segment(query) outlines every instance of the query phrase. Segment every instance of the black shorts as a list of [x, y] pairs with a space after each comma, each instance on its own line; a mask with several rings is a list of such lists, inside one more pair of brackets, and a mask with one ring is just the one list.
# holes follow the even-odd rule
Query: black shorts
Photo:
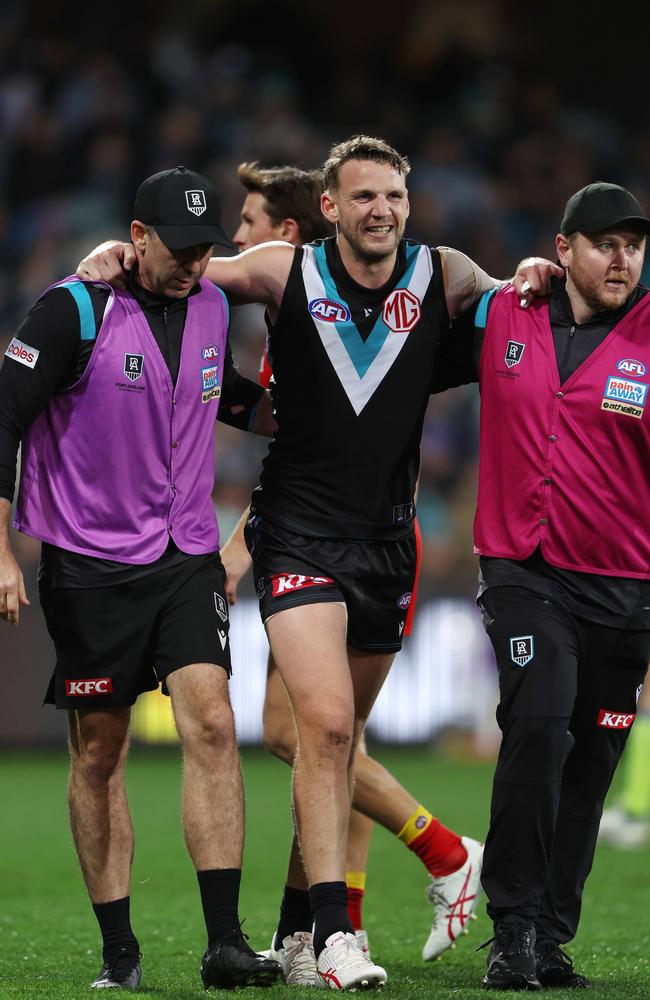
[[610, 740], [614, 745], [626, 737], [636, 714], [636, 702], [650, 657], [650, 631], [614, 628], [578, 618], [545, 596], [517, 586], [501, 586], [485, 590], [480, 599], [485, 627], [494, 649], [499, 670], [500, 702], [496, 717], [502, 727], [513, 716], [565, 717], [571, 719], [571, 732], [598, 734], [601, 747]]
[[48, 630], [55, 646], [57, 661], [44, 701], [63, 709], [84, 708], [105, 709], [132, 705], [140, 693], [157, 688], [169, 674], [180, 667], [196, 663], [214, 663], [231, 673], [228, 608], [224, 590], [225, 573], [218, 553], [202, 556], [189, 556], [181, 565], [117, 585], [83, 589], [40, 587], [40, 598]]
[[360, 542], [298, 534], [252, 510], [245, 529], [246, 542], [253, 559], [255, 580], [263, 623], [278, 612], [291, 607], [315, 603], [340, 602], [346, 605], [348, 616], [348, 643], [355, 649], [365, 652], [395, 652], [401, 648], [406, 619], [415, 584], [417, 557], [414, 532], [399, 541]]

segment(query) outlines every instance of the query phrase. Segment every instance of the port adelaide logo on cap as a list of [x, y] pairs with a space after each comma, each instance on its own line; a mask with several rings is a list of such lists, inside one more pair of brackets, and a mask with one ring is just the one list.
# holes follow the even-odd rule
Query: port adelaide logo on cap
[[196, 216], [202, 215], [207, 209], [204, 190], [189, 190], [185, 192], [186, 202], [188, 210]]

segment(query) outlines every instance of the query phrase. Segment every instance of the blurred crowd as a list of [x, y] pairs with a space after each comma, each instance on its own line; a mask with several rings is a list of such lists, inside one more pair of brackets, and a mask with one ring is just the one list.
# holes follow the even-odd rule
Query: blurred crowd
[[[562, 12], [563, 64], [537, 24], [527, 22], [518, 6], [505, 0], [408, 2], [384, 19], [382, 3], [229, 2], [199, 3], [185, 17], [168, 2], [132, 4], [127, 26], [118, 5], [99, 28], [69, 6], [29, 4], [6, 0], [0, 13], [0, 342], [6, 344], [35, 298], [50, 282], [73, 271], [79, 258], [103, 238], [127, 236], [134, 190], [141, 179], [160, 169], [182, 164], [210, 175], [221, 192], [225, 227], [234, 233], [243, 196], [235, 172], [240, 161], [256, 159], [266, 166], [291, 162], [309, 169], [322, 163], [331, 144], [361, 130], [385, 138], [411, 159], [409, 232], [417, 240], [464, 249], [494, 276], [507, 277], [521, 257], [535, 252], [550, 256], [565, 198], [591, 180], [603, 179], [628, 185], [646, 206], [650, 205], [650, 129], [628, 98], [630, 83], [611, 96], [596, 63], [587, 80], [576, 62], [571, 9]], [[432, 398], [424, 431], [418, 511], [424, 536], [424, 596], [472, 596], [476, 570], [470, 539], [475, 483], [478, 399], [473, 386]], [[223, 427], [217, 454], [219, 487], [215, 498], [225, 535], [248, 499], [266, 445]], [[236, 323], [232, 343], [241, 370], [254, 376], [265, 336], [259, 320]], [[543, 12], [554, 38], [553, 4]], [[284, 46], [284, 30], [294, 41]]]

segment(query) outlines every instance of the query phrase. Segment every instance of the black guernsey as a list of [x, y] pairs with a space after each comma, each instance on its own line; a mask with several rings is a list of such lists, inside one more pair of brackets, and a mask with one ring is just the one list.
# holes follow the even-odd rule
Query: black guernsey
[[410, 531], [415, 513], [413, 495], [419, 468], [419, 449], [423, 420], [430, 393], [435, 390], [434, 360], [440, 335], [449, 327], [439, 252], [406, 240], [400, 242], [395, 269], [388, 282], [379, 289], [366, 289], [351, 279], [342, 264], [333, 238], [297, 248], [276, 323], [269, 330], [269, 345], [275, 381], [274, 396], [278, 429], [263, 466], [260, 484], [253, 493], [254, 507], [304, 534], [365, 540], [401, 538]]

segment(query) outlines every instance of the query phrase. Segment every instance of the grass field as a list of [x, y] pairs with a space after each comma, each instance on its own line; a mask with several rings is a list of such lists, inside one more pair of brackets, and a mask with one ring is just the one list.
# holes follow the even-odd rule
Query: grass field
[[[68, 832], [65, 801], [67, 763], [63, 755], [4, 753], [0, 759], [0, 785], [3, 803], [0, 890], [0, 998], [89, 998], [88, 985], [101, 965], [98, 931], [79, 876]], [[176, 751], [154, 752], [135, 747], [129, 764], [128, 779], [137, 839], [132, 896], [133, 923], [144, 954], [141, 996], [180, 1000], [203, 995], [198, 969], [205, 939], [195, 876], [183, 847], [179, 815], [180, 766]], [[374, 957], [388, 968], [389, 980], [383, 995], [428, 1000], [459, 998], [469, 1000], [487, 996], [479, 986], [487, 953], [474, 950], [491, 935], [483, 904], [470, 936], [438, 962], [426, 965], [419, 956], [429, 928], [429, 912], [424, 895], [426, 876], [418, 860], [384, 830], [375, 831], [368, 873], [365, 914]], [[601, 848], [586, 893], [584, 916], [578, 938], [570, 949], [578, 967], [594, 980], [593, 996], [612, 998], [650, 998], [650, 851], [622, 852]], [[248, 814], [241, 910], [253, 947], [267, 947], [274, 929], [286, 862], [289, 831], [289, 770], [259, 751], [243, 753]], [[485, 832], [492, 765], [451, 761], [420, 750], [379, 750], [375, 753], [425, 805], [461, 832], [481, 838]], [[263, 991], [265, 999], [314, 997], [313, 991], [282, 986]], [[260, 994], [250, 988], [238, 994], [249, 998]], [[559, 1000], [571, 991], [552, 991]]]

